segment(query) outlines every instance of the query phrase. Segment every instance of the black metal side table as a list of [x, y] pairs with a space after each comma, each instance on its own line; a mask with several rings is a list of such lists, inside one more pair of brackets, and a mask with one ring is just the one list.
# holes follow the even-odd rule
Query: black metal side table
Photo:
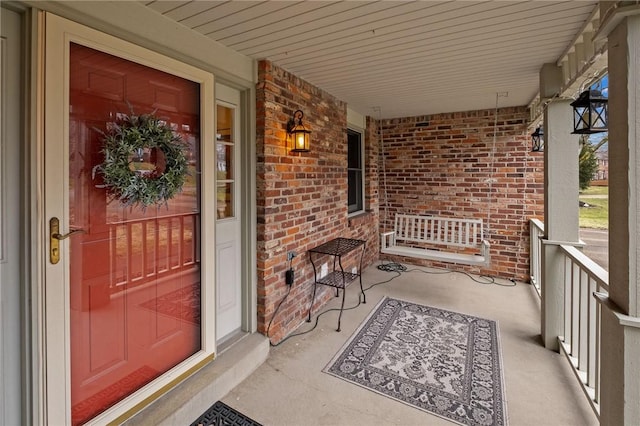
[[[311, 322], [311, 313], [315, 299], [317, 285], [320, 284], [336, 288], [336, 297], [339, 297], [339, 290], [343, 289], [342, 302], [338, 322], [338, 326], [337, 331], [340, 331], [341, 318], [344, 307], [346, 289], [346, 285], [359, 277], [360, 283], [360, 287], [363, 298], [363, 303], [366, 303], [366, 296], [363, 289], [361, 273], [363, 259], [366, 248], [366, 241], [362, 240], [345, 238], [336, 238], [323, 244], [308, 250], [310, 259], [314, 270], [314, 289], [307, 321]], [[358, 273], [345, 272], [341, 262], [342, 257], [362, 246]], [[318, 278], [318, 271], [314, 259], [314, 255], [326, 255], [333, 256], [333, 271], [329, 273], [324, 277]], [[338, 271], [336, 267], [336, 261], [339, 267]], [[318, 260], [320, 256], [316, 256], [316, 261]]]

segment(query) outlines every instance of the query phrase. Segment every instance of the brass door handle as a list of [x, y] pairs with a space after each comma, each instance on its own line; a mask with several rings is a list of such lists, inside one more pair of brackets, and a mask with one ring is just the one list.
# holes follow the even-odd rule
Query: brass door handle
[[67, 233], [63, 235], [63, 234], [56, 233], [51, 235], [51, 237], [56, 239], [59, 240], [63, 240], [69, 237], [74, 234], [79, 233], [84, 233], [86, 232], [82, 229], [74, 229]]
[[75, 229], [65, 234], [60, 234], [60, 229], [59, 220], [56, 216], [50, 219], [50, 262], [53, 264], [57, 264], [60, 259], [60, 241], [65, 239], [75, 234], [82, 233], [86, 232], [82, 229]]

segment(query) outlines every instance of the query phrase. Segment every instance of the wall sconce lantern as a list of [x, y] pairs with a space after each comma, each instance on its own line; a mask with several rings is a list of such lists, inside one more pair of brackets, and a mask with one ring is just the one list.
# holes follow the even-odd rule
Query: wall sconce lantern
[[287, 130], [289, 142], [289, 147], [291, 152], [309, 152], [310, 135], [311, 131], [305, 128], [302, 122], [302, 119], [304, 115], [301, 110], [297, 110], [287, 124]]
[[538, 126], [535, 131], [531, 134], [532, 144], [532, 152], [538, 152], [543, 151], [544, 145], [544, 131], [542, 126]]
[[579, 98], [570, 104], [574, 110], [574, 129], [573, 134], [590, 134], [604, 132], [608, 131], [608, 99], [602, 95], [601, 91], [595, 90], [586, 90], [580, 94]]

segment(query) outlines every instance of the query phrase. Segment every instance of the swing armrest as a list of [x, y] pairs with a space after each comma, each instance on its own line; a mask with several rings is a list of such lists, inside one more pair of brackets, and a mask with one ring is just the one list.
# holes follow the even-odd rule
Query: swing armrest
[[488, 263], [488, 261], [490, 254], [490, 248], [491, 246], [488, 240], [482, 240], [481, 245], [481, 251], [483, 258], [484, 256]]
[[389, 247], [392, 247], [396, 245], [395, 236], [395, 231], [389, 231], [391, 232], [387, 232], [381, 233], [381, 250], [383, 250]]

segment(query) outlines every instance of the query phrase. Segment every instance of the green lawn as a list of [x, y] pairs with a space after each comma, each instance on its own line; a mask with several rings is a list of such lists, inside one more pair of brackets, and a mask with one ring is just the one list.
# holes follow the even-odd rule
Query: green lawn
[[591, 228], [608, 229], [608, 198], [602, 198], [602, 196], [608, 195], [608, 187], [593, 186], [580, 193], [579, 200], [589, 204], [590, 207], [580, 207], [579, 212], [579, 227]]
[[580, 197], [584, 197], [583, 196], [587, 197], [593, 195], [608, 195], [608, 186], [591, 186], [584, 191], [580, 191]]

